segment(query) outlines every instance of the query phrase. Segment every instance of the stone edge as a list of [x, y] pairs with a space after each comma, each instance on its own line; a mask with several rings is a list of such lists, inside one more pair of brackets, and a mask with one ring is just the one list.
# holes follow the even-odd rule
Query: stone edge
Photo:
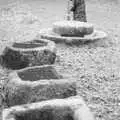
[[70, 77], [66, 78], [60, 78], [60, 76], [55, 69], [55, 71], [54, 71], [57, 75], [59, 78], [59, 80], [54, 79], [53, 81], [53, 79], [47, 80], [48, 79], [44, 80], [32, 81], [25, 81], [21, 80], [17, 74], [17, 72], [21, 72], [25, 70], [27, 70], [31, 68], [43, 68], [49, 66], [53, 67], [54, 69], [54, 66], [52, 65], [42, 65], [44, 66], [39, 66], [29, 67], [22, 69], [14, 71], [12, 71], [9, 75], [9, 80], [8, 84], [13, 82], [14, 84], [23, 85], [27, 85], [32, 87], [33, 86], [41, 85], [56, 84], [62, 84], [69, 83], [67, 84], [71, 83], [69, 84], [74, 83], [76, 83], [76, 79], [75, 81], [74, 78], [68, 78]]
[[46, 29], [44, 29], [39, 32], [39, 34], [40, 34], [42, 39], [47, 39], [51, 40], [55, 42], [70, 43], [74, 43], [72, 44], [80, 42], [93, 41], [101, 39], [103, 39], [107, 38], [107, 33], [104, 32], [99, 30], [95, 30], [95, 32], [99, 35], [95, 37], [91, 37], [87, 38], [89, 37], [84, 38], [80, 37], [62, 37], [58, 35], [55, 36], [50, 34], [52, 29], [50, 28]]
[[[48, 49], [49, 50], [52, 52], [56, 53], [56, 46], [54, 42], [46, 39], [39, 39], [35, 38], [36, 41], [36, 39], [39, 40], [44, 41], [42, 42], [47, 42], [47, 46], [34, 48], [30, 49], [21, 49], [12, 47], [13, 44], [16, 43], [18, 42], [16, 42], [14, 42], [10, 45], [9, 45], [6, 47], [15, 51], [27, 52], [28, 51], [39, 51]], [[18, 43], [23, 43], [25, 42], [19, 42]], [[33, 41], [34, 41], [34, 40], [30, 40]], [[28, 42], [30, 42], [29, 40]]]
[[4, 109], [2, 113], [2, 120], [15, 120], [14, 116], [14, 112], [20, 112], [20, 111], [24, 112], [29, 110], [40, 109], [45, 106], [56, 106], [54, 107], [59, 106], [57, 107], [62, 106], [70, 106], [70, 107], [74, 112], [74, 120], [94, 120], [94, 117], [90, 111], [90, 110], [87, 106], [83, 100], [80, 96], [73, 96], [68, 98], [62, 99], [54, 99], [45, 101], [39, 102], [28, 104], [20, 105], [8, 108], [9, 109]]

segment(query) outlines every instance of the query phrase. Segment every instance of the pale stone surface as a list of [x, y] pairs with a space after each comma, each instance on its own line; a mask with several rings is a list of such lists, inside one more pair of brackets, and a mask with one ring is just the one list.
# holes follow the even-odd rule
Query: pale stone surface
[[45, 120], [94, 120], [94, 118], [93, 114], [92, 114], [82, 98], [79, 96], [74, 96], [64, 99], [56, 99], [50, 100], [39, 102], [28, 104], [23, 105], [19, 106], [16, 106], [6, 109], [3, 110], [3, 120], [34, 120], [40, 120], [38, 119]]
[[12, 69], [19, 69], [24, 68], [30, 66], [34, 66], [48, 64], [53, 64], [55, 62], [56, 56], [56, 47], [54, 42], [48, 40], [38, 39], [36, 40], [34, 40], [29, 42], [27, 41], [28, 42], [23, 42], [15, 43], [15, 42], [11, 45], [6, 47], [5, 51], [4, 49], [2, 56], [1, 54], [1, 60], [2, 58], [1, 64], [5, 67]]
[[76, 21], [59, 21], [54, 23], [53, 24], [53, 32], [54, 32], [60, 35], [67, 36], [82, 36], [87, 35], [93, 33], [94, 27], [92, 24], [84, 22]]
[[9, 79], [10, 79], [7, 86], [6, 87], [6, 104], [9, 106], [17, 105], [22, 104], [30, 103], [32, 102], [46, 100], [56, 98], [67, 98], [67, 97], [76, 95], [76, 80], [75, 80], [71, 78], [63, 78], [62, 76], [58, 75], [56, 71], [53, 67], [48, 65], [49, 66], [33, 67], [27, 68], [13, 72], [9, 75]]
[[93, 30], [95, 31], [93, 33], [89, 35], [85, 35], [84, 37], [76, 37], [78, 36], [75, 37], [71, 36], [73, 37], [68, 37], [62, 36], [53, 32], [52, 29], [53, 28], [47, 28], [49, 29], [45, 29], [41, 30], [39, 34], [41, 35], [41, 38], [46, 39], [48, 39], [57, 43], [62, 43], [73, 44], [77, 44], [77, 45], [81, 43], [81, 42], [84, 43], [89, 41], [90, 42], [100, 40], [107, 38], [107, 34], [105, 32], [97, 30]]

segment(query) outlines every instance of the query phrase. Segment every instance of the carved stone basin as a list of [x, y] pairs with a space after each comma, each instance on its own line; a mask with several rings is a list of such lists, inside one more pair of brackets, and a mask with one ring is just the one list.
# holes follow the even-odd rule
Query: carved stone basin
[[9, 81], [6, 87], [6, 102], [8, 106], [10, 106], [24, 104], [33, 102], [38, 101], [46, 100], [56, 98], [67, 98], [67, 97], [76, 95], [76, 80], [75, 80], [71, 78], [65, 78], [59, 75], [53, 66], [49, 65], [44, 65], [46, 66], [42, 66], [30, 67], [15, 71], [9, 74]]
[[43, 39], [38, 39], [40, 40], [36, 40], [25, 42], [21, 42], [17, 43], [19, 42], [14, 43], [11, 45], [6, 47], [5, 50], [4, 50], [2, 55], [0, 56], [2, 61], [1, 64], [1, 65], [10, 69], [19, 69], [31, 66], [43, 65], [48, 64], [53, 64], [55, 62], [56, 54], [56, 50], [55, 43], [51, 41]]
[[94, 120], [94, 118], [93, 114], [92, 114], [87, 106], [83, 100], [80, 96], [73, 96], [75, 97], [71, 97], [64, 99], [56, 99], [44, 101], [35, 103], [27, 104], [19, 106], [16, 106], [6, 109], [3, 110], [3, 116], [2, 114], [3, 119], [1, 120]]

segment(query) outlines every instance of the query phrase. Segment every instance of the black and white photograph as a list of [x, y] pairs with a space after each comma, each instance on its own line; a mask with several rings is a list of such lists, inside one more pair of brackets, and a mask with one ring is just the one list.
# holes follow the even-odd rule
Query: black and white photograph
[[0, 120], [120, 120], [120, 0], [0, 0]]

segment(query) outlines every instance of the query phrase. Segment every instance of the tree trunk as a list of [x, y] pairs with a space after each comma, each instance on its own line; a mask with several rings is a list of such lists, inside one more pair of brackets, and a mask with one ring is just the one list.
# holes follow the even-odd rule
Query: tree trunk
[[86, 15], [86, 9], [85, 4], [85, 0], [73, 0], [73, 10], [72, 8], [73, 14], [73, 19], [78, 21], [87, 22]]

